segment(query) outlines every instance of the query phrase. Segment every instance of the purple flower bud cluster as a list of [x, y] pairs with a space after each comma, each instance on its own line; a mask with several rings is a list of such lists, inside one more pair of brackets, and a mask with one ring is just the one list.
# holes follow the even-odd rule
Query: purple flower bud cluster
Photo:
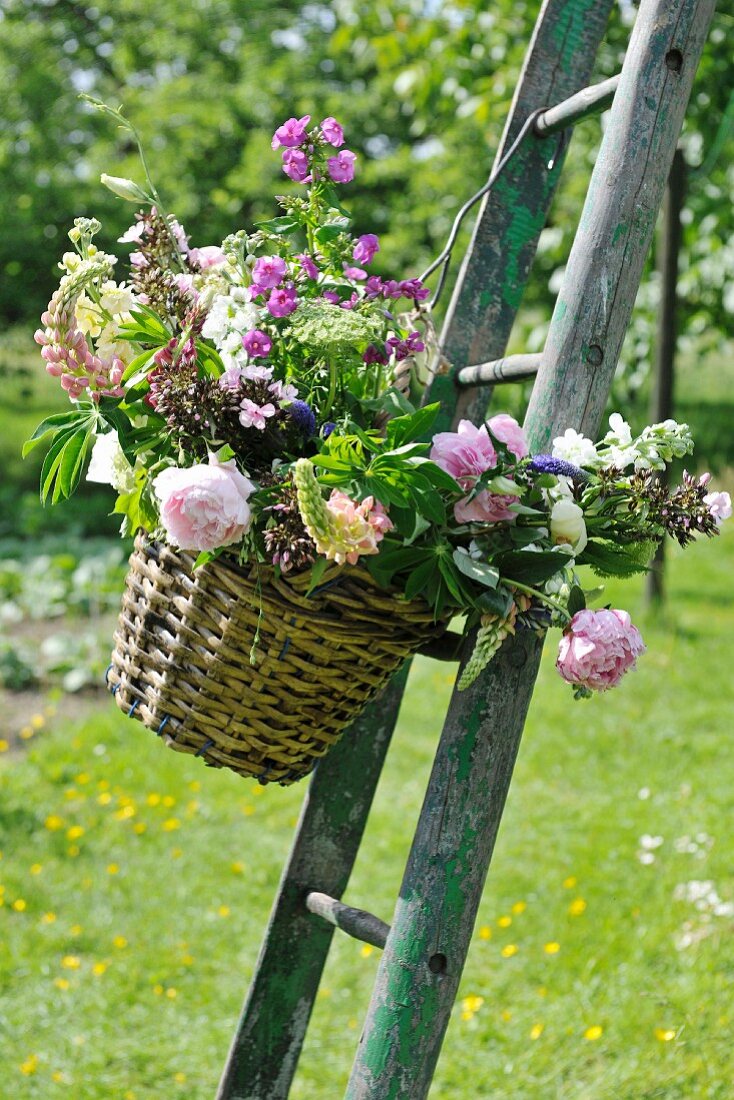
[[332, 116], [328, 116], [309, 133], [307, 128], [312, 116], [307, 115], [299, 118], [292, 117], [275, 130], [271, 144], [273, 150], [283, 147], [282, 164], [284, 173], [295, 182], [308, 183], [320, 178], [319, 166], [323, 157], [315, 156], [325, 144], [340, 150], [337, 154], [326, 159], [326, 175], [335, 183], [347, 183], [353, 180], [356, 154], [349, 150], [340, 148], [344, 143], [344, 135], [342, 127]]
[[383, 365], [387, 364], [391, 356], [394, 356], [396, 361], [400, 362], [410, 356], [424, 350], [425, 346], [421, 334], [417, 331], [413, 331], [404, 341], [395, 335], [387, 338], [383, 351], [375, 344], [369, 345], [363, 355], [363, 363], [368, 364], [376, 363]]
[[564, 476], [576, 480], [585, 480], [588, 475], [578, 467], [567, 461], [548, 454], [540, 454], [533, 457], [529, 465], [531, 470], [536, 473], [545, 473], [560, 476]]
[[365, 293], [368, 298], [375, 298], [380, 297], [396, 299], [403, 297], [411, 299], [418, 302], [426, 300], [430, 294], [430, 289], [424, 286], [420, 279], [416, 278], [402, 281], [392, 280], [383, 280], [378, 276], [370, 276], [365, 283]]

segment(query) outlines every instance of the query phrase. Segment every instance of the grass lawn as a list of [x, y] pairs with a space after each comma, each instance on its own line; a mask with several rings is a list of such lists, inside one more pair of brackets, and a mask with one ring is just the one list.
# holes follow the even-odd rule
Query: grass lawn
[[[671, 611], [655, 623], [640, 612], [640, 585], [610, 592], [615, 605], [624, 602], [643, 629], [650, 651], [616, 694], [577, 704], [552, 670], [555, 639], [548, 645], [471, 951], [431, 1096], [438, 1099], [615, 1100], [724, 1098], [732, 1096], [732, 1032], [734, 845], [728, 826], [734, 782], [731, 736], [734, 533], [671, 558]], [[260, 787], [163, 749], [156, 739], [104, 701], [97, 714], [76, 725], [47, 713], [30, 714], [24, 752], [0, 756], [0, 985], [0, 1093], [15, 1100], [159, 1100], [164, 1097], [210, 1100], [255, 959], [304, 790]], [[347, 899], [389, 919], [450, 687], [450, 667], [419, 660]], [[377, 964], [379, 952], [337, 934], [293, 1093], [297, 1100], [335, 1100], [342, 1095]]]

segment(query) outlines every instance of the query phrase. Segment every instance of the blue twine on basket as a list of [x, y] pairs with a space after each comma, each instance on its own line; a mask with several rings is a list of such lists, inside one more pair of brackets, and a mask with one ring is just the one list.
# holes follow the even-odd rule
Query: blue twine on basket
[[133, 717], [134, 713], [138, 706], [141, 700], [135, 700], [131, 706], [128, 712], [128, 717]]
[[113, 667], [113, 663], [110, 663], [107, 668], [104, 675], [104, 681], [107, 688], [111, 690], [109, 684], [109, 674]]
[[200, 749], [196, 751], [195, 756], [198, 757], [203, 755], [214, 743], [214, 739], [209, 739]]
[[284, 644], [279, 654], [277, 659], [279, 660], [283, 659], [286, 654], [287, 653], [291, 643], [291, 639], [290, 636], [287, 636]]
[[157, 736], [162, 736], [164, 728], [169, 721], [169, 716], [166, 716], [162, 721], [159, 726], [157, 732]]

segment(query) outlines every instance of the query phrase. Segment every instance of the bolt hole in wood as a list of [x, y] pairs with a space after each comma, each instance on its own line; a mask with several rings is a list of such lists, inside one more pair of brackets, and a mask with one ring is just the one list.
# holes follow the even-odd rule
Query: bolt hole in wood
[[446, 974], [447, 968], [447, 958], [444, 954], [436, 953], [429, 958], [428, 963], [428, 967], [431, 972], [438, 975]]
[[600, 366], [603, 360], [603, 349], [598, 344], [593, 344], [589, 346], [586, 356], [586, 361], [593, 366]]
[[676, 49], [672, 49], [665, 55], [665, 62], [666, 66], [670, 71], [679, 72], [682, 70], [683, 58], [682, 52]]

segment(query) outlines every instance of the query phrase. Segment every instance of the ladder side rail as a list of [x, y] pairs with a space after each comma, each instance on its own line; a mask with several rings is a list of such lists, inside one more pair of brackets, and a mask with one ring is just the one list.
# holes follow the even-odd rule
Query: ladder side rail
[[335, 928], [307, 910], [306, 898], [315, 889], [340, 898], [349, 879], [398, 714], [409, 666], [408, 662], [377, 699], [371, 703], [315, 771], [304, 800], [289, 859], [284, 869], [250, 987], [219, 1084], [216, 1100], [284, 1100], [288, 1095]]
[[[435, 374], [424, 400], [443, 404], [434, 431], [449, 431], [462, 417], [481, 423], [491, 396], [487, 385], [456, 390], [456, 376], [463, 367], [503, 357], [562, 168], [566, 144], [561, 134], [552, 136], [527, 138], [493, 188], [483, 200], [449, 305], [439, 341], [442, 358], [451, 365], [450, 374]], [[586, 85], [615, 0], [544, 0], [535, 28], [495, 160], [497, 165], [533, 111], [569, 99]]]
[[[422, 1100], [427, 1096], [464, 965], [539, 664], [542, 641], [525, 631], [508, 638], [488, 668], [466, 692], [453, 694], [347, 1092], [347, 1100]], [[525, 421], [533, 451], [543, 448], [553, 436], [571, 424], [596, 433], [636, 291], [700, 54], [713, 12], [714, 0], [642, 0], [616, 97], [595, 169], [566, 277], [566, 303], [572, 295], [579, 308], [573, 321], [557, 308], [549, 332], [550, 349], [571, 345], [575, 325], [579, 350], [570, 371], [557, 353], [542, 367], [542, 385]], [[624, 215], [628, 216], [627, 244], [603, 283], [592, 253], [614, 257]], [[603, 370], [580, 356], [601, 336], [593, 325], [605, 317]], [[670, 55], [682, 62], [671, 79]], [[563, 385], [563, 402], [554, 399], [554, 385]]]

